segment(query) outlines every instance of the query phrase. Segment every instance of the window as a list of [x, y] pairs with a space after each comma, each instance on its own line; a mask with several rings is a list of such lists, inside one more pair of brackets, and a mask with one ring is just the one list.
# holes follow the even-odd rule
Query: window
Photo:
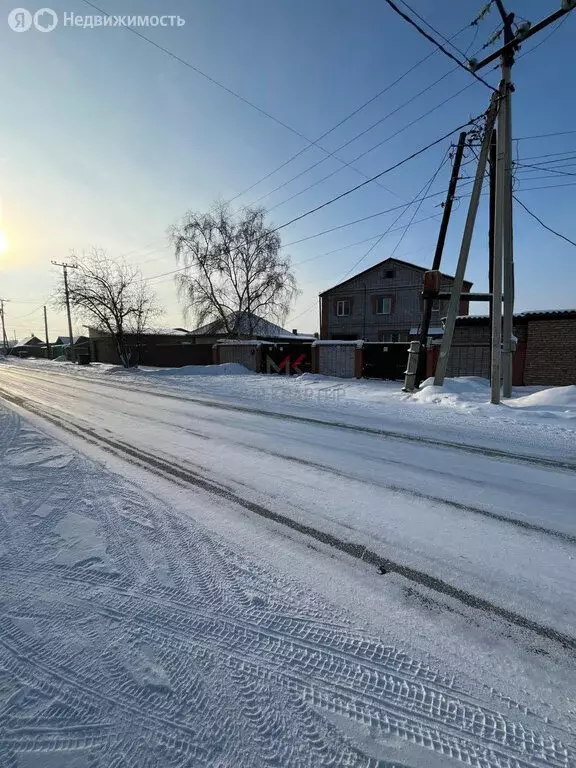
[[395, 277], [395, 270], [385, 270], [384, 273], [384, 278], [387, 279], [394, 279]]
[[379, 297], [377, 301], [376, 310], [376, 314], [380, 314], [384, 315], [391, 314], [392, 308], [392, 299], [389, 297]]
[[337, 300], [336, 311], [337, 316], [341, 317], [350, 315], [350, 304], [349, 300], [345, 299], [346, 300]]
[[381, 332], [379, 335], [379, 340], [386, 343], [395, 343], [400, 341], [400, 334], [396, 332], [397, 333], [391, 332]]

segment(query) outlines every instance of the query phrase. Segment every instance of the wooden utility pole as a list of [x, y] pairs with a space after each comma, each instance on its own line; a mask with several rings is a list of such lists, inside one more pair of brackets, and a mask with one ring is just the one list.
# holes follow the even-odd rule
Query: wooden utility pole
[[[502, 75], [499, 92], [500, 102], [498, 121], [498, 146], [496, 168], [496, 206], [494, 226], [494, 257], [493, 278], [491, 372], [492, 403], [500, 403], [500, 377], [502, 373], [504, 398], [512, 395], [512, 377], [514, 290], [513, 227], [512, 152], [512, 97], [513, 88], [511, 75], [515, 52], [522, 43], [564, 16], [576, 7], [576, 0], [562, 0], [561, 8], [535, 25], [524, 23], [514, 32], [513, 28], [514, 14], [506, 12], [502, 0], [494, 0], [504, 24], [504, 46], [480, 61], [471, 60], [469, 64], [472, 71], [476, 72], [497, 59], [501, 59]], [[502, 313], [502, 280], [504, 291], [504, 305]]]
[[62, 267], [63, 269], [64, 282], [68, 324], [70, 345], [70, 358], [73, 363], [75, 360], [75, 351], [72, 328], [71, 312], [69, 295], [68, 276], [67, 269], [77, 269], [77, 264], [59, 263], [55, 261], [51, 261], [53, 265]]
[[6, 300], [0, 298], [0, 313], [2, 328], [2, 334], [4, 354], [6, 355], [8, 350], [8, 342], [5, 327], [5, 323], [4, 304]]
[[496, 93], [492, 98], [486, 119], [486, 123], [471, 196], [461, 245], [457, 267], [451, 293], [449, 306], [438, 360], [435, 373], [434, 384], [440, 387], [444, 382], [453, 335], [460, 302], [465, 272], [483, 184], [490, 146], [491, 138], [498, 107], [498, 97]]
[[[440, 267], [457, 185], [464, 150], [467, 137], [467, 132], [462, 132], [459, 137], [450, 181], [444, 206], [443, 215], [432, 266], [432, 271], [438, 271]], [[417, 372], [415, 382], [417, 387], [425, 377], [428, 335], [430, 326], [434, 298], [425, 296], [419, 343], [420, 341]]]
[[47, 359], [51, 360], [51, 346], [49, 341], [49, 337], [47, 317], [47, 310], [45, 304], [43, 308], [44, 312], [44, 316], [45, 334], [47, 350]]

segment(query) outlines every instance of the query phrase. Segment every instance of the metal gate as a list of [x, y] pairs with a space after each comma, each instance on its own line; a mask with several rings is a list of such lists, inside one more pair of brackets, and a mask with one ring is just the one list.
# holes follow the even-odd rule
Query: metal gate
[[408, 344], [404, 342], [400, 343], [364, 343], [363, 348], [363, 355], [362, 376], [368, 378], [375, 378], [393, 380], [399, 380], [404, 378], [404, 373], [406, 369], [408, 356]]
[[356, 344], [340, 344], [328, 345], [322, 344], [318, 346], [318, 367], [319, 373], [328, 376], [347, 378], [351, 378], [355, 377], [355, 366]]

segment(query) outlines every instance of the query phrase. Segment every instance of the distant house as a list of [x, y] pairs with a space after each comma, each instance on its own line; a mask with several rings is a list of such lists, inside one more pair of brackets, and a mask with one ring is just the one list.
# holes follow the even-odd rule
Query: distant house
[[[55, 341], [51, 343], [51, 355], [52, 359], [65, 355], [69, 357], [70, 337], [66, 336], [59, 336]], [[89, 354], [89, 338], [86, 336], [78, 335], [73, 338], [75, 352], [78, 354]]]
[[[295, 331], [290, 332], [280, 326], [253, 313], [243, 311], [230, 313], [226, 318], [227, 323], [221, 318], [191, 331], [186, 331], [187, 334], [204, 343], [214, 343], [219, 340], [232, 338], [268, 340], [273, 341], [302, 341], [313, 340], [314, 336], [303, 334], [299, 334]], [[230, 331], [226, 329], [228, 324]]]
[[[320, 294], [321, 339], [328, 339], [380, 341], [389, 342], [407, 341], [418, 334], [422, 315], [422, 299], [423, 277], [428, 268], [393, 258], [387, 259], [336, 285]], [[449, 302], [435, 301], [433, 308], [430, 330], [430, 336], [441, 336], [443, 332], [441, 319], [446, 311]], [[452, 289], [454, 277], [442, 274], [440, 290], [447, 293]], [[468, 314], [468, 302], [462, 301], [460, 305], [460, 315]], [[463, 292], [470, 292], [472, 282], [464, 281]]]
[[12, 345], [10, 353], [22, 358], [33, 357], [44, 357], [43, 347], [44, 343], [36, 336], [32, 335], [32, 336], [19, 341]]

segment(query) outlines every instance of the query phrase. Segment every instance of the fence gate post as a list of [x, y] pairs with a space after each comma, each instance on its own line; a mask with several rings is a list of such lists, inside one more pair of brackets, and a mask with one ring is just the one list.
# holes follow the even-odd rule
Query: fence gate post
[[420, 341], [411, 341], [409, 347], [407, 367], [405, 373], [405, 381], [403, 391], [408, 392], [413, 392], [415, 388], [416, 374], [417, 374], [420, 348]]

